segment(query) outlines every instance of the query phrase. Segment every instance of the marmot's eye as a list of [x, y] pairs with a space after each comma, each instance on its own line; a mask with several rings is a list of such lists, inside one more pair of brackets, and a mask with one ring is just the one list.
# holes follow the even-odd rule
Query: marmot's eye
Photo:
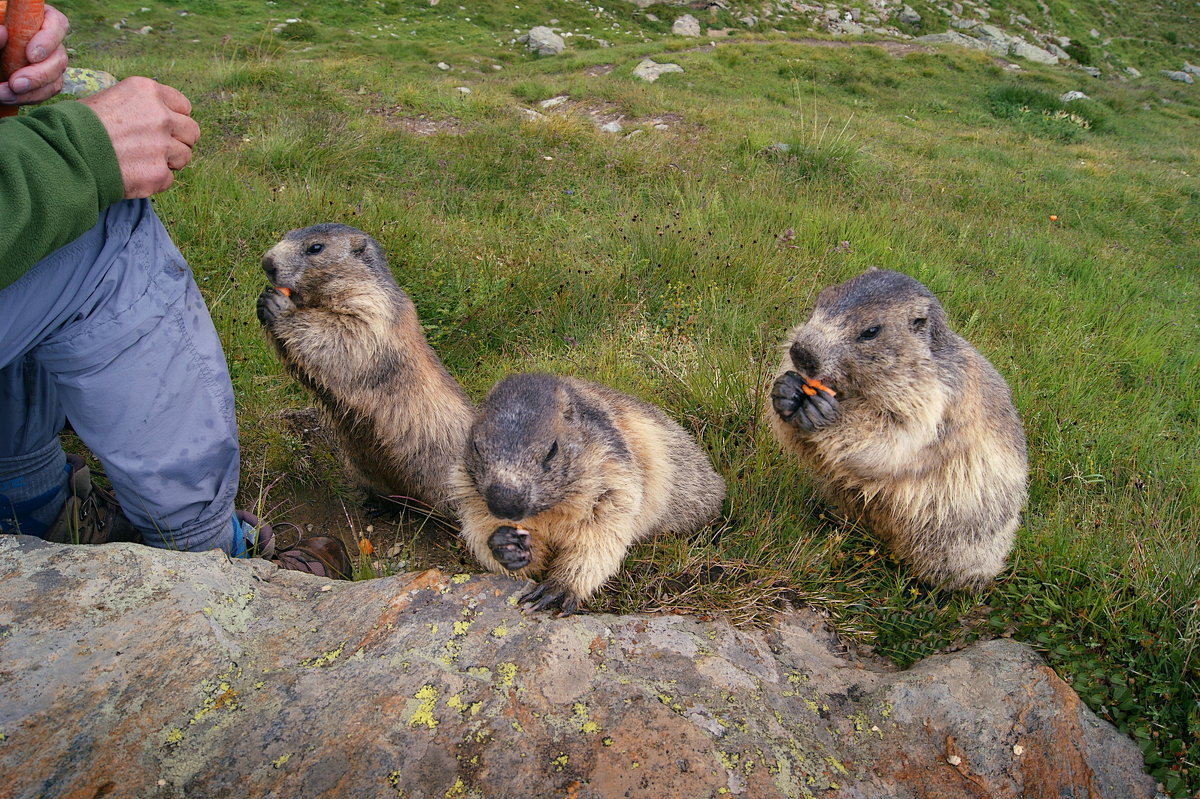
[[321, 243], [312, 243], [306, 250], [306, 254], [315, 254], [320, 253], [324, 249], [324, 245]]
[[872, 326], [862, 331], [859, 336], [859, 340], [864, 341], [871, 340], [877, 337], [881, 331], [881, 326]]
[[557, 441], [554, 441], [542, 463], [543, 468], [547, 468], [548, 469], [551, 462], [558, 452], [558, 446]]

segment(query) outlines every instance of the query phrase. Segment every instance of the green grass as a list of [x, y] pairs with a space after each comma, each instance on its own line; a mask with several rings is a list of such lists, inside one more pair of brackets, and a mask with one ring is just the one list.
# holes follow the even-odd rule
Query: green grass
[[[1010, 635], [1037, 648], [1093, 709], [1141, 744], [1149, 771], [1176, 797], [1200, 789], [1200, 545], [1196, 533], [1200, 503], [1200, 331], [1197, 326], [1200, 210], [1200, 90], [1158, 78], [1158, 68], [1178, 68], [1199, 40], [1195, 15], [1180, 4], [1123, 6], [1119, 36], [1100, 0], [1046, 3], [1057, 29], [1083, 42], [1106, 74], [1134, 64], [1148, 77], [1139, 81], [1081, 79], [1079, 72], [1031, 65], [1013, 75], [982, 54], [949, 50], [894, 57], [876, 47], [816, 47], [767, 30], [737, 36], [712, 51], [667, 38], [633, 6], [601, 12], [585, 2], [458, 3], [172, 2], [126, 16], [131, 33], [93, 1], [71, 1], [75, 63], [169, 81], [189, 94], [204, 132], [193, 163], [155, 203], [200, 280], [225, 346], [237, 393], [249, 507], [278, 474], [292, 495], [320, 485], [351, 498], [331, 454], [297, 440], [278, 413], [312, 404], [263, 343], [252, 308], [263, 281], [257, 261], [285, 230], [322, 221], [353, 223], [380, 239], [446, 365], [477, 399], [504, 373], [538, 368], [600, 380], [661, 404], [699, 436], [731, 487], [723, 520], [691, 539], [641, 544], [594, 606], [617, 611], [680, 609], [760, 624], [782, 598], [829, 608], [836, 626], [903, 664], [984, 636]], [[823, 287], [873, 265], [912, 273], [940, 296], [956, 328], [979, 347], [1009, 381], [1030, 437], [1031, 498], [1011, 567], [990, 593], [948, 598], [913, 582], [870, 533], [838, 522], [816, 499], [810, 478], [774, 445], [760, 417], [779, 342]], [[551, 18], [613, 46], [576, 45], [555, 59], [528, 56], [512, 37]], [[631, 67], [646, 55], [685, 67], [651, 85], [630, 78]], [[567, 93], [576, 111], [528, 122], [517, 110]], [[592, 109], [622, 116], [628, 138], [598, 132], [586, 116]], [[1032, 0], [1008, 5], [1039, 23], [1047, 17]], [[1078, 87], [1093, 99], [1063, 106], [1056, 98]], [[1086, 34], [1094, 26], [1114, 40], [1103, 47]], [[929, 21], [940, 13], [913, 2]], [[358, 576], [381, 573], [361, 562]], [[666, 21], [676, 10], [650, 8]]]

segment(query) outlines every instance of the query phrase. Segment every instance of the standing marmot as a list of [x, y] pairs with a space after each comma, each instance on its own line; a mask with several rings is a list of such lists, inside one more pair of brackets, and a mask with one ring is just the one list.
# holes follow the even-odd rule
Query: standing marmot
[[1026, 498], [1027, 459], [1025, 435], [1005, 382], [981, 354], [948, 327], [943, 308], [923, 284], [900, 273], [872, 269], [846, 282], [822, 290], [809, 320], [792, 331], [789, 348], [771, 393], [772, 409], [767, 412], [777, 439], [812, 468], [824, 492], [850, 520], [859, 520], [880, 535], [923, 580], [951, 589], [981, 590], [1003, 569]]
[[340, 445], [350, 477], [370, 491], [414, 497], [444, 513], [452, 513], [448, 486], [452, 464], [462, 456], [474, 410], [464, 391], [447, 372], [425, 338], [411, 299], [396, 284], [379, 244], [363, 231], [341, 224], [322, 224], [290, 231], [263, 256], [262, 265], [271, 283], [258, 298], [258, 316], [289, 373], [312, 391]]
[[537, 374], [509, 375], [493, 387], [471, 429], [463, 463], [456, 479], [463, 538], [481, 564], [493, 571], [512, 571], [521, 576], [547, 575], [545, 580], [522, 598], [535, 610], [561, 607], [561, 616], [570, 614], [618, 571], [630, 545], [643, 537], [662, 532], [690, 533], [718, 516], [726, 486], [699, 445], [660, 409], [607, 387], [577, 379]]

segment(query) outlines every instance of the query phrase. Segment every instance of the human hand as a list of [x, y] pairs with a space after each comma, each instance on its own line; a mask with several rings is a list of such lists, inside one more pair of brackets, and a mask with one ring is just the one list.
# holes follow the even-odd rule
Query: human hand
[[191, 104], [184, 95], [175, 89], [144, 77], [126, 78], [113, 87], [81, 100], [95, 112], [105, 127], [116, 153], [124, 183], [126, 199], [145, 198], [167, 189], [173, 181], [175, 171], [183, 168], [191, 160], [192, 150], [200, 134], [199, 126], [191, 117]]
[[[26, 51], [29, 65], [17, 70], [4, 82], [0, 82], [0, 104], [13, 105], [38, 103], [61, 92], [63, 75], [68, 59], [63, 41], [70, 28], [66, 15], [46, 4], [42, 27], [30, 41]], [[0, 50], [7, 44], [8, 30], [0, 24]]]

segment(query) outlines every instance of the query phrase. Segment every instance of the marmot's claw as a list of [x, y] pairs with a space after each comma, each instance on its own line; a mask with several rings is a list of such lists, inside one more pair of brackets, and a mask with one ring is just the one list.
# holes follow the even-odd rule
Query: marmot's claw
[[488, 540], [489, 547], [496, 560], [505, 568], [511, 571], [518, 570], [528, 565], [531, 560], [530, 537], [528, 531], [508, 525], [502, 525], [495, 530]]
[[268, 284], [259, 296], [257, 302], [257, 314], [261, 325], [267, 325], [271, 323], [282, 314], [295, 309], [295, 303], [272, 285]]
[[807, 432], [811, 432], [832, 423], [838, 417], [838, 400], [824, 391], [804, 391], [806, 379], [794, 371], [787, 371], [774, 382], [771, 394], [773, 408], [782, 420]]
[[553, 579], [550, 579], [537, 585], [531, 590], [521, 597], [520, 601], [526, 612], [531, 612], [551, 609], [557, 607], [561, 610], [557, 615], [562, 618], [571, 615], [579, 608], [580, 598], [572, 590]]

